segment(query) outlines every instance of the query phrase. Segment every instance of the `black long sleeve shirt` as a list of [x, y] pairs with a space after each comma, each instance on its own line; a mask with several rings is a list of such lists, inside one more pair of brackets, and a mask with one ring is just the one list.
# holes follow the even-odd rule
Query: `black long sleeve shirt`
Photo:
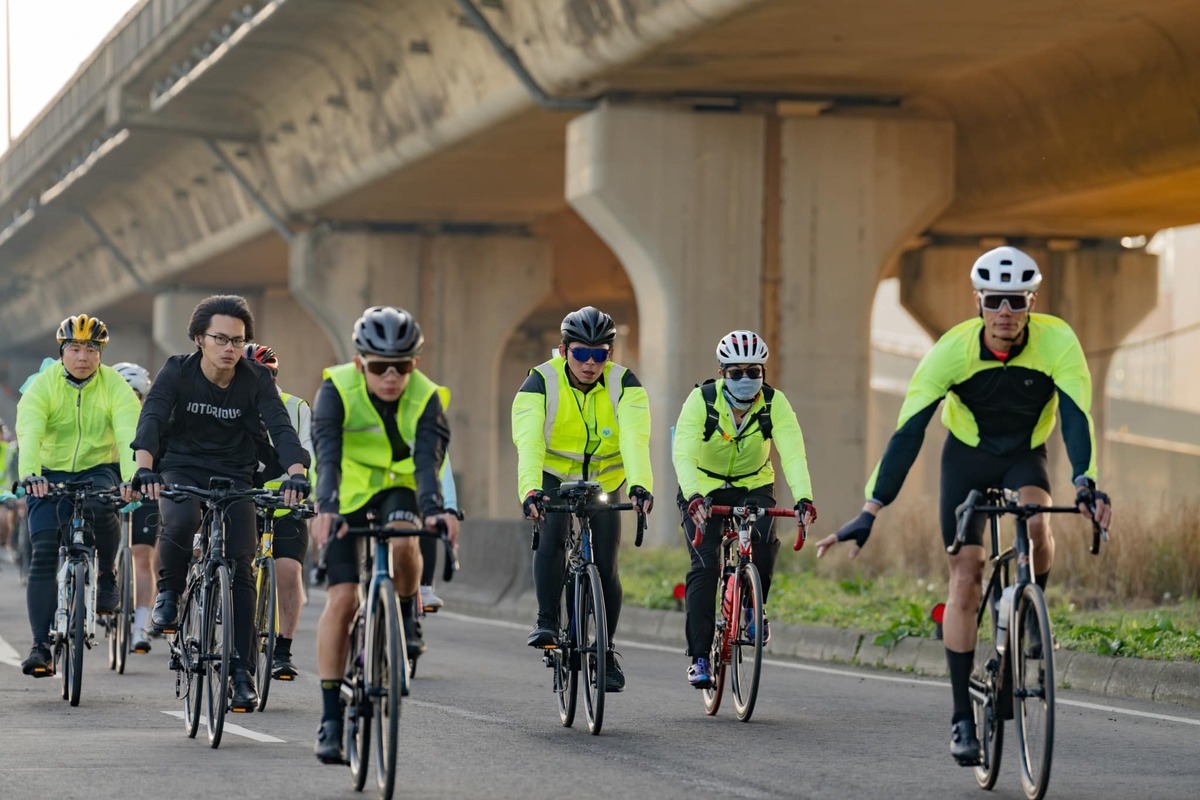
[[259, 446], [268, 431], [283, 468], [298, 463], [308, 467], [311, 459], [300, 441], [274, 383], [272, 374], [265, 366], [247, 359], [238, 359], [232, 381], [225, 389], [209, 381], [201, 371], [201, 353], [171, 356], [163, 365], [145, 399], [132, 448], [150, 452], [158, 461], [161, 469], [197, 467], [250, 482], [259, 464]]
[[[317, 463], [317, 481], [316, 494], [318, 510], [323, 513], [338, 512], [345, 408], [340, 395], [331, 380], [326, 379], [320, 387], [314, 403], [312, 437]], [[434, 392], [417, 423], [414, 446], [411, 452], [414, 463], [416, 490], [421, 513], [425, 515], [440, 512], [444, 507], [439, 475], [450, 438], [449, 425], [439, 396]], [[370, 401], [382, 419], [392, 450], [392, 461], [399, 461], [410, 456], [410, 448], [400, 435], [397, 418], [399, 400], [387, 402], [369, 393]]]

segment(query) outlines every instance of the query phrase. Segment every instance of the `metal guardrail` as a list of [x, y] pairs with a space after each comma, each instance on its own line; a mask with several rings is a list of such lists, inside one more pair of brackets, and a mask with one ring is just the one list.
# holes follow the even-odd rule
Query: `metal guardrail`
[[[102, 111], [107, 90], [167, 28], [192, 7], [212, 5], [219, 0], [142, 0], [138, 9], [125, 18], [123, 25], [112, 33], [70, 80], [60, 93], [0, 159], [0, 186], [7, 187], [6, 195], [21, 188], [32, 172], [44, 165], [47, 158], [52, 158], [65, 139], [78, 129], [83, 115]], [[0, 196], [0, 202], [11, 202], [12, 196]]]

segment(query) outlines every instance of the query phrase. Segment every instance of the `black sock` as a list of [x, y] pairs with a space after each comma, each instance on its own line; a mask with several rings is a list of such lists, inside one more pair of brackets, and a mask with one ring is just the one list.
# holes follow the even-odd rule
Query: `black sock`
[[402, 619], [412, 619], [414, 615], [414, 596], [409, 596], [405, 597], [399, 597], [399, 603]]
[[969, 681], [975, 656], [974, 652], [962, 653], [956, 652], [946, 649], [946, 655], [953, 696], [954, 709], [952, 719], [952, 725], [960, 721], [973, 719], [973, 711], [970, 700]]
[[278, 636], [276, 640], [275, 655], [278, 657], [286, 657], [290, 658], [291, 654], [290, 650], [292, 642], [292, 639], [286, 637]]
[[1045, 592], [1048, 580], [1049, 570], [1038, 575], [1035, 575], [1035, 582], [1043, 592]]
[[342, 707], [340, 695], [341, 680], [322, 680], [321, 685], [323, 700], [323, 712], [322, 721], [333, 720], [340, 720], [342, 716]]

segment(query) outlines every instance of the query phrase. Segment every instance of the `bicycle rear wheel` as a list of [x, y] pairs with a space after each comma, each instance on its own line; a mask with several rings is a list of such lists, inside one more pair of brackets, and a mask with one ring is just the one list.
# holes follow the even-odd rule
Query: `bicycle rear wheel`
[[577, 584], [576, 599], [576, 618], [578, 634], [578, 651], [580, 655], [584, 694], [584, 708], [589, 732], [596, 736], [602, 728], [604, 707], [608, 642], [604, 601], [598, 570], [594, 564], [587, 564]]
[[[132, 554], [128, 547], [121, 547], [116, 563], [116, 578], [119, 596], [116, 612], [110, 616], [109, 622], [111, 639], [110, 646], [115, 652], [115, 669], [120, 674], [124, 673], [131, 644], [132, 615], [134, 607]], [[110, 662], [114, 660], [110, 655]]]
[[394, 793], [399, 723], [403, 674], [407, 668], [404, 659], [404, 641], [401, 633], [400, 614], [392, 581], [385, 578], [379, 582], [368, 624], [367, 663], [367, 694], [376, 700], [372, 721], [374, 742], [373, 753], [376, 765], [376, 781], [382, 799], [389, 800]]
[[218, 748], [222, 739], [224, 721], [228, 705], [228, 692], [233, 646], [234, 614], [231, 592], [231, 578], [228, 568], [223, 564], [218, 564], [214, 569], [205, 604], [203, 648], [203, 657], [206, 668], [205, 692], [206, 708], [206, 727], [211, 748]]
[[1022, 784], [1026, 797], [1032, 800], [1040, 800], [1045, 794], [1051, 772], [1054, 732], [1054, 657], [1049, 617], [1043, 593], [1035, 583], [1024, 586], [1016, 605], [1011, 658], [1012, 662], [1014, 711]]
[[263, 711], [267, 703], [271, 682], [271, 674], [277, 636], [277, 579], [276, 566], [273, 558], [265, 558], [259, 566], [256, 583], [256, 603], [254, 620], [255, 624], [257, 665], [256, 679], [259, 696], [257, 711]]
[[[736, 626], [731, 627], [729, 617], [724, 614], [722, 599], [725, 595], [726, 587], [722, 580], [718, 585], [716, 604], [714, 634], [709, 656], [712, 673], [712, 684], [710, 688], [701, 690], [703, 697], [706, 714], [712, 716], [718, 712], [722, 698], [731, 647], [731, 631], [736, 632]], [[734, 582], [734, 593], [737, 593], [737, 574], [726, 576], [725, 580]]]
[[202, 659], [203, 653], [204, 615], [201, 600], [202, 591], [199, 584], [193, 584], [187, 588], [184, 595], [182, 615], [175, 633], [172, 654], [176, 669], [176, 693], [184, 702], [184, 725], [187, 736], [193, 739], [197, 734], [201, 713], [205, 667]]
[[763, 594], [761, 578], [754, 563], [748, 563], [739, 570], [741, 578], [735, 595], [738, 599], [732, 611], [731, 625], [736, 631], [731, 654], [731, 686], [736, 714], [740, 721], [749, 721], [754, 711], [761, 674], [763, 640]]
[[366, 690], [365, 659], [365, 618], [357, 613], [352, 629], [344, 674], [343, 697], [349, 688], [344, 717], [345, 749], [355, 791], [361, 791], [365, 785], [368, 771], [371, 738], [372, 704]]
[[68, 607], [68, 645], [67, 658], [70, 680], [68, 700], [71, 706], [78, 706], [81, 695], [83, 660], [85, 647], [85, 637], [87, 577], [87, 569], [81, 564], [77, 564], [73, 570], [73, 586]]
[[578, 683], [580, 664], [573, 628], [575, 619], [573, 586], [574, 582], [569, 574], [560, 594], [559, 611], [560, 631], [557, 648], [546, 650], [546, 657], [550, 659], [554, 673], [553, 680], [553, 688], [561, 722], [564, 727], [572, 727], [577, 707]]

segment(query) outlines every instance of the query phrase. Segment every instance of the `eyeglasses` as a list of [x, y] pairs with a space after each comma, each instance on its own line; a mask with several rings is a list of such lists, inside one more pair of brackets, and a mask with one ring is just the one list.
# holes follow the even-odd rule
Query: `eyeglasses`
[[981, 300], [983, 308], [990, 311], [999, 311], [1003, 305], [1007, 304], [1010, 312], [1018, 312], [1027, 310], [1029, 306], [1030, 295], [1025, 293], [1014, 294], [992, 293], [981, 294]]
[[726, 377], [733, 380], [740, 380], [744, 377], [752, 379], [758, 379], [763, 377], [763, 367], [757, 365], [746, 368], [728, 368], [724, 370]]
[[569, 352], [573, 358], [581, 363], [586, 363], [589, 359], [593, 360], [598, 364], [602, 364], [606, 362], [610, 354], [610, 349], [603, 347], [593, 348], [579, 346], [570, 348]]
[[374, 375], [381, 376], [385, 375], [389, 370], [393, 370], [399, 375], [405, 375], [411, 372], [414, 367], [414, 363], [412, 359], [391, 360], [387, 359], [363, 359], [364, 365], [367, 371]]
[[232, 345], [238, 348], [242, 347], [246, 344], [247, 339], [243, 337], [239, 337], [231, 338], [223, 334], [217, 333], [218, 334], [205, 333], [202, 335], [212, 338], [216, 345], [223, 348]]

